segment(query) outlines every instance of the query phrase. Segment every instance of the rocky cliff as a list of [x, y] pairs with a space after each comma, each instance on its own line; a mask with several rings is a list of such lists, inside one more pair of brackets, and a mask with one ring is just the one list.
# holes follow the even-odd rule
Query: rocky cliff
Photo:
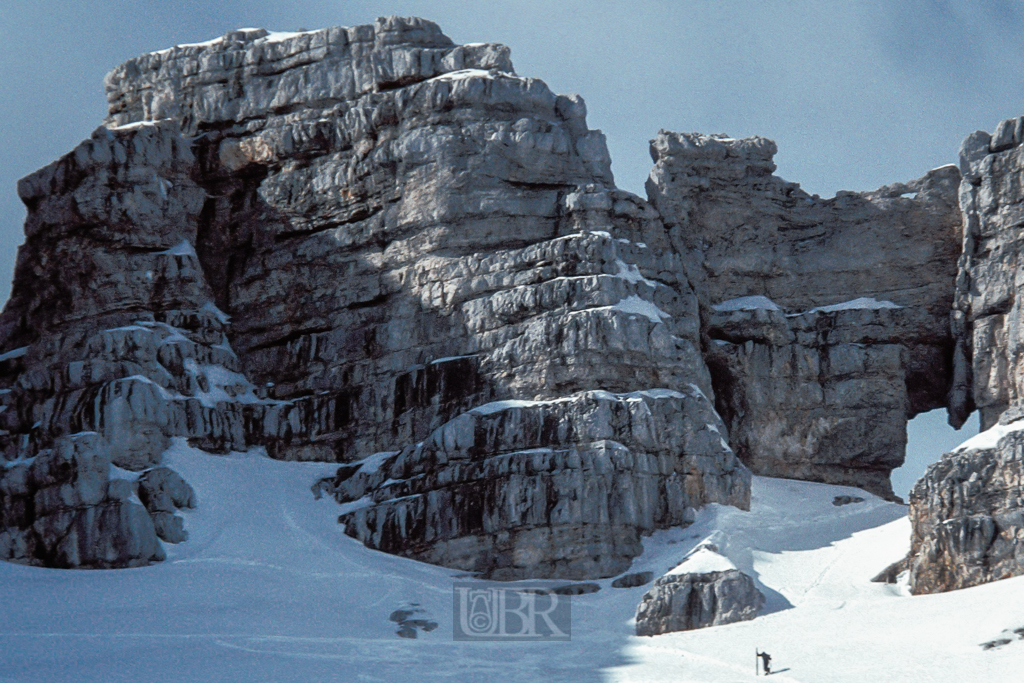
[[705, 356], [713, 375], [718, 409], [730, 429], [730, 444], [755, 473], [860, 486], [881, 495], [892, 495], [889, 472], [903, 463], [907, 420], [922, 411], [945, 406], [952, 379], [953, 342], [949, 322], [961, 232], [956, 190], [961, 176], [955, 166], [943, 166], [912, 182], [894, 184], [869, 193], [842, 192], [832, 199], [820, 199], [773, 175], [776, 144], [761, 137], [740, 139], [662, 131], [650, 146], [655, 165], [646, 187], [653, 203], [663, 217], [667, 238], [674, 252], [689, 255], [687, 272], [702, 304], [702, 324], [707, 337]]
[[[688, 523], [707, 502], [748, 506], [750, 472], [860, 486], [890, 496], [889, 472], [902, 463], [908, 417], [947, 405], [955, 423], [979, 405], [987, 425], [1016, 405], [1015, 197], [1020, 125], [1004, 124], [993, 138], [971, 137], [961, 167], [937, 168], [918, 180], [821, 200], [774, 176], [772, 141], [662, 132], [653, 142], [648, 201], [615, 188], [603, 135], [587, 127], [584, 101], [515, 74], [507, 47], [487, 44], [455, 45], [428, 20], [386, 17], [373, 25], [286, 34], [251, 29], [130, 59], [106, 77], [109, 119], [74, 151], [19, 183], [28, 214], [11, 297], [0, 318], [0, 557], [20, 562], [71, 567], [135, 566], [163, 558], [163, 544], [188, 541], [178, 509], [201, 505], [185, 481], [161, 462], [166, 449], [189, 445], [212, 454], [257, 449], [276, 459], [338, 462], [338, 473], [313, 487], [339, 501], [340, 529], [371, 547], [496, 578], [613, 576], [627, 569], [645, 533]], [[927, 539], [947, 510], [917, 501], [919, 548], [946, 548]], [[915, 500], [932, 502], [950, 477], [936, 472]], [[1009, 493], [990, 509], [993, 520], [1016, 504]]]
[[968, 137], [961, 148], [960, 165], [963, 176], [959, 194], [964, 226], [952, 326], [956, 340], [954, 409], [963, 416], [977, 406], [985, 433], [932, 466], [912, 491], [910, 515], [914, 527], [910, 561], [912, 590], [921, 593], [951, 590], [1024, 573], [1024, 482], [1021, 463], [1022, 390], [1022, 350], [1020, 274], [1021, 220], [1024, 198], [1020, 180], [1024, 162], [1024, 118], [1002, 121], [992, 135], [980, 131]]
[[[85, 438], [131, 493], [160, 466], [161, 454], [176, 437], [214, 453], [260, 447], [274, 458], [361, 462], [318, 487], [360, 507], [343, 516], [346, 530], [374, 547], [502, 577], [617, 574], [640, 549], [639, 534], [691, 520], [694, 508], [709, 502], [747, 505], [750, 475], [729, 449], [711, 400], [711, 379], [701, 356], [697, 302], [676, 255], [651, 249], [635, 237], [659, 230], [657, 213], [643, 200], [614, 188], [602, 135], [587, 128], [582, 99], [555, 95], [541, 82], [516, 75], [503, 45], [456, 46], [430, 21], [392, 18], [367, 26], [292, 34], [239, 31], [203, 44], [173, 48], [126, 62], [106, 78], [111, 118], [74, 152], [23, 181], [18, 189], [29, 211], [12, 297], [0, 320], [4, 368], [4, 499], [5, 557], [21, 561], [86, 566], [129, 564], [159, 558], [156, 537], [174, 511], [118, 502], [142, 521], [112, 528], [84, 517], [113, 500], [98, 493], [57, 506], [98, 535], [111, 534], [142, 547], [102, 561], [50, 558], [62, 534], [39, 526], [50, 508], [38, 502], [49, 480], [21, 476], [67, 440]], [[184, 537], [177, 527], [161, 535], [168, 542]]]

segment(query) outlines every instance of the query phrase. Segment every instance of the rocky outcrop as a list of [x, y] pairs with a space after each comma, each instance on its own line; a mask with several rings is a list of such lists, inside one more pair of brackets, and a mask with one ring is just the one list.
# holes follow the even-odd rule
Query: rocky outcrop
[[[21, 182], [19, 190], [29, 212], [11, 300], [0, 318], [3, 458], [16, 462], [36, 457], [64, 436], [94, 431], [113, 465], [141, 474], [130, 486], [155, 534], [170, 542], [187, 537], [176, 509], [192, 504], [187, 484], [161, 467], [162, 454], [175, 437], [214, 453], [263, 446], [273, 458], [357, 462], [361, 474], [347, 481], [350, 467], [321, 487], [366, 506], [343, 514], [344, 528], [374, 547], [497, 576], [618, 574], [639, 550], [639, 534], [684, 522], [706, 501], [746, 505], [749, 475], [729, 449], [712, 405], [710, 376], [702, 358], [698, 306], [678, 256], [642, 242], [641, 235], [664, 233], [658, 214], [644, 200], [614, 188], [603, 135], [587, 129], [582, 99], [555, 95], [542, 82], [515, 75], [507, 48], [497, 45], [456, 46], [430, 21], [390, 18], [368, 26], [287, 34], [248, 30], [130, 60], [107, 75], [108, 122], [72, 153]], [[396, 481], [367, 476], [367, 455], [400, 451], [385, 469]], [[537, 401], [536, 407], [492, 410], [498, 401]]]
[[[373, 25], [285, 34], [249, 29], [131, 59], [107, 75], [108, 121], [74, 151], [18, 184], [28, 215], [11, 298], [0, 317], [0, 551], [9, 560], [59, 566], [126, 567], [161, 559], [164, 543], [188, 539], [179, 510], [196, 505], [194, 491], [161, 461], [174, 438], [215, 454], [261, 447], [276, 459], [338, 461], [340, 471], [314, 488], [339, 500], [342, 529], [372, 547], [497, 578], [617, 576], [627, 569], [644, 533], [687, 523], [704, 503], [749, 504], [749, 471], [859, 486], [889, 496], [888, 474], [902, 462], [907, 417], [946, 404], [957, 424], [977, 405], [987, 426], [1018, 409], [1016, 266], [1021, 125], [1014, 121], [967, 140], [960, 169], [945, 166], [909, 183], [821, 200], [774, 176], [774, 142], [661, 132], [653, 142], [649, 202], [615, 188], [603, 135], [587, 128], [584, 102], [514, 73], [507, 47], [454, 44], [428, 20], [386, 17]], [[934, 468], [915, 501], [919, 586], [972, 582], [940, 568], [963, 556], [1002, 576], [1016, 502], [998, 483], [1015, 480], [1013, 457], [999, 452], [956, 467], [992, 481], [993, 492], [949, 508], [959, 476]], [[992, 538], [986, 547], [940, 536], [949, 519], [991, 518], [963, 538]], [[740, 580], [731, 574], [685, 588], [696, 596]]]
[[976, 406], [979, 411], [983, 430], [995, 424], [1006, 409], [1020, 406], [1024, 400], [1024, 356], [1020, 326], [1022, 304], [1018, 286], [1019, 255], [1022, 250], [1020, 216], [1024, 203], [1024, 193], [1018, 181], [1024, 162], [1024, 119], [1010, 119], [1000, 123], [993, 135], [980, 131], [966, 138], [959, 153], [963, 179], [960, 186], [960, 202], [965, 226], [957, 280], [953, 325], [957, 343], [955, 400], [959, 414], [966, 415]]
[[709, 547], [699, 548], [679, 566], [657, 580], [652, 588], [644, 594], [636, 612], [636, 636], [649, 636], [721, 625], [754, 619], [765, 603], [765, 597], [757, 588], [752, 578], [738, 570], [724, 557]]
[[50, 448], [41, 451], [31, 458], [5, 463], [0, 472], [0, 559], [24, 563], [37, 563], [55, 567], [107, 568], [143, 565], [165, 557], [154, 522], [134, 494], [130, 480], [113, 475], [107, 445], [97, 433], [80, 433], [57, 439]]
[[749, 472], [739, 464], [721, 438], [723, 426], [696, 385], [685, 392], [653, 390], [622, 394], [583, 392], [551, 401], [503, 401], [480, 406], [441, 427], [419, 444], [342, 468], [337, 477], [318, 484], [347, 506], [341, 518], [349, 534], [376, 548], [474, 572], [493, 579], [606, 577], [622, 573], [642, 550], [640, 536], [656, 529], [690, 524], [697, 508], [710, 501], [749, 507]]
[[773, 175], [775, 144], [761, 137], [737, 139], [663, 132], [650, 145], [655, 164], [646, 188], [652, 202], [663, 216], [671, 249], [683, 256], [699, 299], [708, 340], [705, 353], [713, 374], [718, 408], [729, 427], [733, 448], [755, 473], [854, 485], [891, 497], [889, 472], [903, 462], [906, 419], [922, 411], [945, 406], [950, 385], [953, 342], [948, 325], [960, 232], [956, 190], [960, 174], [953, 165], [935, 169], [919, 180], [887, 186], [870, 193], [843, 193], [824, 201]]
[[991, 431], [975, 438], [985, 440], [965, 443], [966, 448], [944, 455], [914, 487], [910, 497], [910, 515], [913, 531], [910, 558], [910, 587], [915, 594], [941, 592], [973, 586], [1004, 578], [1024, 574], [1024, 431], [1024, 423], [1018, 421], [1006, 425], [998, 424]]
[[712, 310], [708, 314], [710, 342], [707, 358], [716, 379], [717, 409], [730, 426], [730, 444], [751, 468], [761, 474], [856, 486], [885, 497], [892, 497], [889, 473], [903, 463], [907, 438], [906, 423], [911, 410], [905, 378], [905, 341], [914, 335], [896, 306], [882, 306], [871, 300], [849, 307], [839, 306], [787, 314], [777, 307]]
[[930, 467], [911, 493], [910, 517], [913, 523], [912, 549], [909, 558], [913, 593], [941, 592], [1024, 574], [1024, 484], [1021, 461], [1022, 372], [1021, 295], [1018, 291], [1021, 213], [1024, 197], [1019, 181], [1024, 164], [1024, 118], [1002, 121], [992, 135], [979, 131], [966, 138], [960, 153], [961, 174], [960, 199], [964, 228], [952, 325], [956, 340], [955, 381], [951, 395], [954, 413], [962, 418], [978, 407], [983, 433]]

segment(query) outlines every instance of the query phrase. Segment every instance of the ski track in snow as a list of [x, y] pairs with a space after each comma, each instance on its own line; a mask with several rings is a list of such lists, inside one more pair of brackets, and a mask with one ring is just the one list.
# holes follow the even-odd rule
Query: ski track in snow
[[[335, 464], [277, 462], [257, 454], [206, 455], [178, 445], [168, 452], [166, 461], [194, 485], [200, 501], [197, 510], [184, 512], [191, 541], [168, 548], [169, 561], [149, 567], [111, 571], [61, 571], [0, 563], [0, 683], [122, 681], [398, 681], [472, 683], [483, 680], [666, 683], [753, 680], [755, 648], [772, 653], [777, 683], [1019, 681], [1024, 639], [984, 652], [979, 645], [1024, 624], [1024, 577], [942, 595], [906, 597], [894, 586], [870, 583], [870, 578], [907, 552], [909, 527], [904, 508], [851, 488], [754, 477], [751, 513], [715, 504], [700, 511], [694, 526], [654, 533], [630, 570], [664, 574], [710, 535], [730, 562], [753, 576], [769, 599], [764, 613], [751, 622], [646, 638], [633, 636], [635, 607], [649, 586], [616, 590], [606, 578], [598, 593], [574, 597], [571, 643], [453, 642], [452, 581], [463, 573], [371, 551], [341, 534], [334, 500], [314, 500], [309, 488], [316, 479], [334, 473]], [[413, 640], [398, 639], [388, 614], [410, 602], [419, 603], [440, 627]], [[831, 504], [835, 495], [861, 495], [865, 502], [836, 507]]]

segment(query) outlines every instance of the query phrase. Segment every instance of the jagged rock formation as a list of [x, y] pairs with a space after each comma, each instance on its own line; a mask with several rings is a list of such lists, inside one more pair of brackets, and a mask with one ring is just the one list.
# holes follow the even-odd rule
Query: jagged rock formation
[[983, 430], [995, 424], [1006, 409], [1020, 407], [1024, 398], [1024, 378], [1021, 334], [1019, 328], [1022, 306], [1018, 285], [1019, 256], [1021, 252], [1020, 214], [1024, 199], [1024, 193], [1017, 179], [1024, 166], [1022, 119], [1010, 119], [1000, 123], [993, 135], [980, 131], [968, 137], [961, 148], [960, 161], [963, 178], [960, 187], [960, 200], [964, 226], [963, 244], [956, 284], [955, 310], [953, 323], [957, 344], [957, 410], [965, 416], [977, 405]]
[[1024, 118], [1003, 120], [992, 135], [979, 131], [965, 139], [959, 160], [963, 177], [959, 192], [965, 232], [957, 279], [953, 329], [956, 339], [954, 410], [963, 418], [977, 405], [983, 430], [993, 429], [968, 448], [946, 455], [928, 470], [912, 491], [910, 515], [914, 527], [910, 557], [912, 591], [919, 593], [942, 592], [1024, 573], [1024, 474], [1021, 463], [1023, 438], [1018, 430], [1022, 412], [1021, 295], [1018, 291], [1021, 245], [1020, 219], [1024, 196], [1019, 180], [1024, 166]]
[[738, 465], [720, 437], [724, 427], [696, 385], [685, 392], [654, 390], [622, 394], [583, 392], [551, 401], [505, 401], [482, 405], [442, 426], [420, 444], [343, 468], [336, 479], [319, 484], [351, 508], [340, 517], [348, 533], [372, 547], [503, 579], [525, 576], [576, 578], [614, 576], [629, 568], [631, 558], [641, 553], [640, 534], [693, 522], [695, 508], [714, 500], [749, 505], [749, 473]]
[[752, 578], [737, 569], [724, 557], [718, 554], [713, 545], [702, 544], [679, 566], [656, 581], [654, 586], [644, 594], [637, 608], [635, 629], [638, 636], [651, 636], [672, 632], [696, 629], [754, 619], [765, 603], [765, 597], [757, 588]]
[[[28, 214], [11, 297], [0, 318], [0, 557], [56, 566], [127, 567], [159, 560], [165, 543], [188, 539], [177, 510], [197, 504], [189, 485], [160, 461], [174, 438], [215, 454], [262, 447], [272, 458], [342, 462], [338, 474], [314, 487], [339, 499], [343, 529], [373, 547], [498, 578], [615, 576], [626, 570], [645, 532], [690, 522], [695, 508], [710, 502], [747, 506], [750, 471], [855, 485], [889, 496], [888, 473], [902, 462], [907, 417], [947, 403], [956, 424], [978, 405], [988, 426], [1019, 407], [1016, 272], [1021, 123], [969, 138], [960, 168], [942, 167], [913, 182], [823, 201], [772, 175], [774, 142], [664, 133], [653, 140], [649, 202], [615, 188], [603, 135], [587, 128], [584, 102], [514, 73], [507, 47], [454, 44], [430, 21], [389, 17], [369, 26], [285, 34], [248, 30], [131, 59], [107, 75], [109, 119], [74, 151], [18, 184]], [[1012, 485], [949, 508], [956, 476], [938, 468], [920, 488], [916, 511], [920, 586], [970, 581], [935, 571], [960, 551], [933, 534], [950, 515], [989, 516], [997, 529], [1017, 529]], [[955, 468], [1013, 482], [1013, 457], [1001, 451]], [[997, 575], [1011, 535], [996, 531], [1003, 544], [963, 546]]]
[[992, 443], [947, 454], [915, 485], [910, 498], [910, 515], [913, 531], [909, 565], [911, 591], [918, 594], [948, 591], [1024, 574], [1024, 432], [1019, 431], [1024, 425], [1020, 421], [1009, 424], [1008, 434]]
[[662, 131], [650, 146], [655, 165], [647, 186], [650, 199], [664, 218], [668, 239], [675, 253], [697, 255], [686, 260], [689, 276], [703, 305], [704, 327], [710, 339], [704, 353], [713, 373], [718, 409], [729, 427], [731, 445], [753, 472], [858, 486], [891, 497], [889, 472], [903, 463], [907, 419], [922, 411], [945, 406], [950, 385], [953, 342], [948, 323], [960, 233], [956, 194], [959, 173], [953, 165], [936, 169], [914, 182], [891, 185], [869, 193], [842, 193], [824, 201], [773, 175], [775, 144], [763, 138], [737, 139]]
[[48, 566], [105, 568], [143, 565], [166, 556], [157, 538], [158, 528], [134, 494], [130, 479], [113, 476], [107, 445], [98, 434], [86, 432], [57, 438], [50, 448], [42, 450], [29, 461], [7, 463], [0, 474], [0, 559], [19, 561], [33, 559]]
[[[183, 481], [159, 463], [173, 437], [215, 453], [263, 446], [272, 457], [353, 462], [375, 453], [402, 450], [392, 469], [405, 480], [363, 482], [369, 506], [345, 516], [348, 531], [393, 552], [504, 576], [618, 574], [639, 550], [639, 533], [686, 521], [705, 501], [747, 505], [749, 474], [730, 451], [712, 406], [710, 375], [701, 357], [698, 306], [677, 256], [643, 245], [637, 235], [659, 233], [660, 219], [646, 201], [614, 188], [602, 134], [586, 127], [583, 100], [553, 94], [542, 82], [514, 75], [507, 48], [495, 45], [456, 46], [430, 21], [390, 18], [369, 26], [288, 34], [249, 30], [132, 59], [107, 76], [110, 119], [74, 152], [23, 181], [18, 189], [30, 212], [11, 299], [0, 320], [5, 460], [28, 463], [65, 436], [91, 432], [116, 466], [142, 474], [129, 487], [145, 505], [154, 533], [171, 542], [187, 537], [173, 509], [191, 502]], [[19, 533], [12, 560], [48, 563], [32, 510], [3, 524]], [[549, 408], [478, 412], [501, 400], [546, 401]], [[495, 508], [483, 492], [521, 496], [509, 510]], [[538, 420], [529, 440], [515, 435], [523, 420]], [[420, 496], [401, 504], [390, 498], [399, 489]], [[332, 485], [345, 498], [344, 468]], [[447, 500], [471, 502], [466, 510], [447, 509]], [[102, 503], [89, 498], [73, 509], [87, 511]], [[550, 456], [523, 455], [528, 449], [550, 449]]]

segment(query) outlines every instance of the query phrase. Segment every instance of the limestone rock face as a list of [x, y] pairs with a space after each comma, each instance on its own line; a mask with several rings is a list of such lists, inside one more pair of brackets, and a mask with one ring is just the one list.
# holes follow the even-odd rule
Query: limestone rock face
[[347, 508], [341, 519], [349, 533], [372, 547], [474, 572], [494, 579], [606, 577], [622, 573], [642, 550], [640, 534], [693, 522], [695, 509], [710, 501], [749, 507], [749, 472], [737, 461], [720, 436], [725, 427], [696, 385], [683, 392], [655, 390], [621, 394], [599, 391], [582, 392], [551, 401], [501, 401], [480, 406], [442, 426], [422, 442], [396, 453], [384, 453], [341, 469], [336, 478], [319, 483], [318, 490], [332, 492]]
[[1024, 200], [1019, 180], [1024, 165], [1023, 118], [1001, 121], [993, 134], [978, 131], [965, 139], [959, 159], [963, 176], [959, 191], [964, 230], [952, 324], [956, 339], [955, 378], [952, 396], [954, 410], [963, 417], [977, 406], [983, 430], [990, 430], [981, 443], [947, 455], [928, 470], [912, 491], [910, 514], [914, 530], [910, 562], [912, 591], [919, 593], [940, 592], [1024, 574], [1024, 481], [1022, 477], [1020, 420], [1024, 413], [1020, 317], [1022, 311], [1019, 256], [1021, 249], [1020, 215]]
[[764, 604], [765, 598], [749, 576], [736, 569], [715, 572], [671, 574], [658, 579], [652, 589], [645, 593], [636, 613], [636, 636], [651, 636], [672, 632], [690, 630], [754, 619]]
[[939, 167], [916, 181], [887, 186], [871, 193], [843, 193], [824, 201], [773, 175], [775, 144], [763, 138], [737, 139], [662, 131], [650, 146], [655, 165], [647, 185], [649, 197], [663, 217], [671, 250], [681, 255], [702, 306], [702, 315], [709, 340], [705, 353], [713, 374], [718, 407], [728, 425], [736, 451], [753, 472], [859, 486], [890, 496], [889, 471], [903, 463], [906, 418], [946, 404], [950, 386], [953, 344], [949, 322], [960, 233], [956, 188], [961, 176], [955, 166]]
[[1008, 425], [1014, 430], [989, 447], [973, 448], [945, 455], [940, 462], [930, 467], [925, 476], [915, 485], [910, 498], [910, 516], [913, 527], [910, 567], [911, 590], [917, 594], [948, 591], [1024, 574], [1024, 432], [1020, 431], [1021, 422]]
[[977, 405], [983, 430], [993, 425], [1008, 407], [1021, 405], [1024, 400], [1024, 336], [1020, 328], [1023, 292], [1018, 291], [1021, 246], [1020, 214], [1024, 204], [1024, 192], [1017, 181], [1024, 165], [1024, 150], [1020, 119], [1009, 119], [999, 124], [994, 135], [979, 131], [965, 139], [959, 155], [963, 178], [960, 187], [960, 200], [965, 229], [956, 285], [955, 311], [953, 321], [957, 344], [955, 397], [957, 409], [965, 416]]
[[891, 496], [890, 471], [902, 465], [906, 443], [906, 421], [911, 408], [904, 376], [905, 341], [921, 330], [910, 326], [897, 308], [872, 308], [824, 309], [786, 315], [782, 310], [765, 309], [709, 311], [708, 332], [712, 340], [706, 357], [715, 377], [719, 413], [731, 425], [730, 442], [738, 455], [758, 473], [861, 487], [883, 497]]
[[57, 438], [51, 448], [40, 450], [33, 458], [6, 463], [0, 472], [0, 559], [24, 563], [63, 567], [107, 568], [142, 565], [165, 558], [152, 519], [133, 496], [131, 483], [123, 478], [111, 478], [111, 464], [105, 442], [95, 432]]
[[[424, 19], [387, 18], [368, 26], [287, 34], [248, 30], [131, 59], [106, 77], [109, 120], [72, 153], [20, 182], [19, 191], [29, 211], [11, 299], [0, 318], [0, 444], [7, 467], [0, 483], [8, 557], [73, 566], [114, 566], [159, 559], [161, 540], [177, 543], [188, 536], [177, 510], [195, 504], [189, 485], [161, 465], [162, 455], [175, 438], [214, 453], [264, 447], [272, 458], [362, 463], [320, 487], [365, 506], [343, 512], [344, 529], [376, 548], [503, 577], [617, 575], [639, 551], [639, 534], [689, 521], [694, 508], [707, 502], [747, 504], [749, 475], [725, 443], [701, 349], [699, 307], [680, 256], [642, 239], [665, 234], [659, 215], [646, 201], [614, 188], [604, 136], [587, 128], [584, 102], [514, 73], [507, 48], [497, 45], [457, 46]], [[94, 434], [96, 449], [115, 466], [138, 473], [136, 480], [94, 476], [117, 503], [91, 497], [65, 504], [84, 520], [81, 533], [103, 557], [48, 548], [70, 522], [37, 532], [35, 550], [24, 532], [39, 516], [20, 502], [43, 485], [20, 487], [21, 465], [82, 434]], [[366, 456], [399, 451], [385, 468], [400, 483], [369, 475]], [[490, 411], [502, 401], [527, 401], [530, 406]]]

